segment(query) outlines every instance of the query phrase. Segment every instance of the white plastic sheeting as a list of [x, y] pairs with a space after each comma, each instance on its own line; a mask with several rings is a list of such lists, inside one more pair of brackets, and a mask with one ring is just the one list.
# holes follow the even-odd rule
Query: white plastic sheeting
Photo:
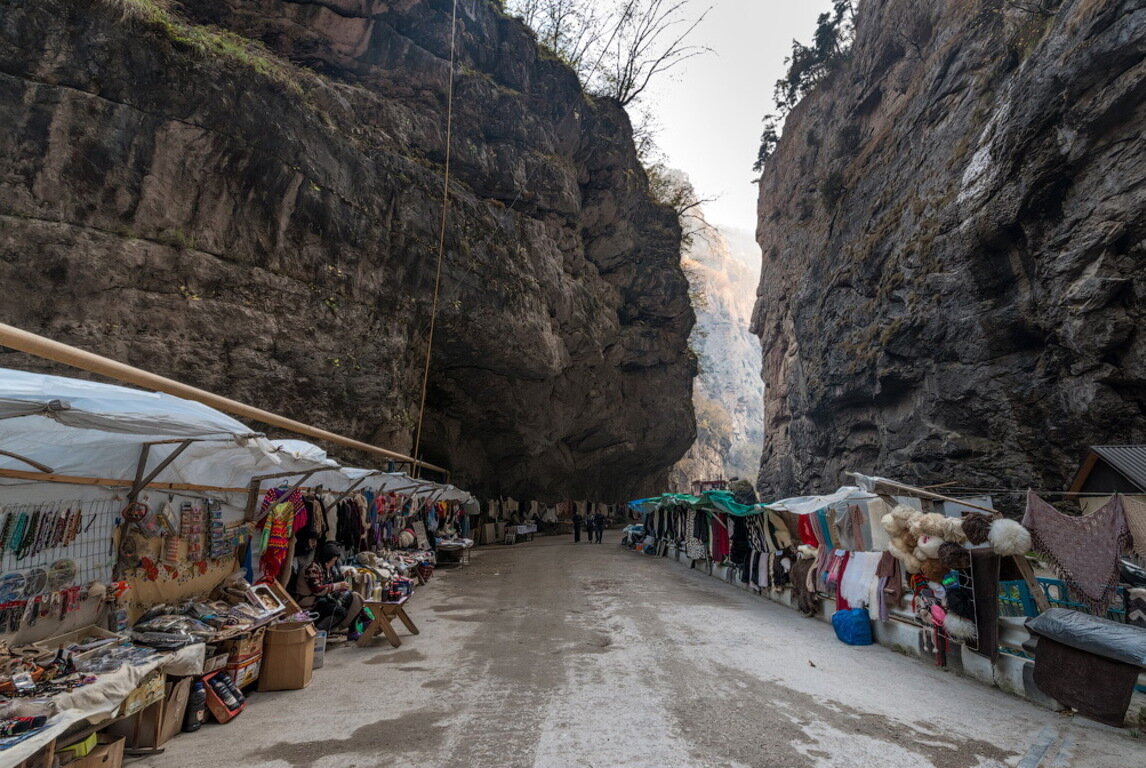
[[[125, 481], [134, 479], [144, 444], [160, 441], [194, 440], [152, 482], [246, 489], [254, 477], [271, 474], [315, 472], [305, 482], [337, 492], [346, 490], [362, 479], [359, 487], [407, 493], [421, 501], [440, 500], [477, 504], [471, 495], [455, 487], [412, 478], [402, 474], [342, 466], [318, 446], [299, 440], [268, 440], [240, 422], [213, 408], [177, 397], [101, 383], [0, 368], [0, 449], [32, 460], [50, 468], [54, 474]], [[149, 447], [148, 473], [179, 448], [179, 443], [163, 443]], [[0, 469], [35, 471], [33, 466], [15, 457], [0, 455]], [[39, 481], [0, 478], [0, 484], [19, 484]], [[263, 488], [281, 484], [289, 478], [264, 480]]]
[[830, 495], [794, 497], [759, 506], [770, 510], [786, 511], [800, 515], [811, 514], [839, 503], [850, 501], [870, 500], [878, 498], [875, 494], [854, 487], [844, 486]]
[[[232, 436], [252, 433], [248, 427], [219, 411], [199, 403], [168, 395], [94, 382], [0, 368], [0, 419], [18, 419], [31, 416], [46, 417], [69, 427], [135, 435], [178, 437]], [[12, 427], [12, 422], [4, 424], [5, 431]]]

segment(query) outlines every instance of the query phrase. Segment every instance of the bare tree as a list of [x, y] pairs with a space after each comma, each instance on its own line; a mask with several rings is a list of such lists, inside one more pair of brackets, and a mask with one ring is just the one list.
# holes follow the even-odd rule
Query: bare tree
[[607, 5], [602, 9], [601, 4], [582, 0], [508, 0], [507, 9], [516, 14], [537, 34], [539, 43], [558, 55], [579, 73], [583, 72], [595, 49], [600, 46], [600, 35], [611, 23], [612, 9]]
[[686, 41], [711, 10], [711, 6], [694, 19], [687, 12], [689, 0], [628, 0], [625, 4], [616, 26], [612, 41], [603, 57], [606, 67], [603, 75], [607, 94], [615, 98], [623, 105], [628, 105], [642, 94], [654, 77], [675, 67], [684, 61], [710, 51], [707, 47], [691, 44]]
[[689, 43], [688, 39], [707, 15], [712, 6], [695, 16], [690, 13], [691, 0], [507, 0], [506, 9], [520, 16], [538, 35], [539, 42], [552, 50], [575, 69], [590, 92], [614, 98], [626, 107], [640, 97], [654, 78], [688, 59], [709, 51], [706, 47]]

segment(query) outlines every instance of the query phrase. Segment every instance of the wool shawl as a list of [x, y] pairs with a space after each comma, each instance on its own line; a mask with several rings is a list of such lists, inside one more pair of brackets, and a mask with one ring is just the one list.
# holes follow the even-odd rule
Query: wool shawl
[[1079, 593], [1080, 599], [1098, 615], [1104, 615], [1115, 594], [1119, 579], [1119, 557], [1129, 544], [1130, 536], [1121, 496], [1117, 495], [1101, 508], [1087, 515], [1074, 517], [1062, 514], [1033, 492], [1028, 492], [1027, 507], [1022, 524], [1029, 529], [1036, 550], [1046, 555], [1062, 578]]

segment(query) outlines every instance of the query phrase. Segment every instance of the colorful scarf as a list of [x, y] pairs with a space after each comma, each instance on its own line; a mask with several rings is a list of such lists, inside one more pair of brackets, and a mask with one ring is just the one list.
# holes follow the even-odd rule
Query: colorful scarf
[[1130, 538], [1121, 496], [1117, 495], [1101, 508], [1088, 515], [1074, 517], [1063, 514], [1032, 492], [1028, 492], [1027, 507], [1022, 524], [1030, 530], [1035, 549], [1048, 557], [1059, 574], [1096, 615], [1104, 615], [1115, 594], [1119, 580], [1119, 557], [1128, 545]]

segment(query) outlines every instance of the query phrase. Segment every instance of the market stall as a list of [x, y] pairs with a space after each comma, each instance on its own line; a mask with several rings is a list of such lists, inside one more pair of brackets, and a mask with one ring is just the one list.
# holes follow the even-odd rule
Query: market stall
[[[1022, 523], [993, 510], [991, 498], [977, 497], [958, 499], [883, 478], [854, 475], [858, 484], [828, 494], [760, 503], [721, 490], [698, 495], [670, 494], [630, 502], [630, 508], [642, 516], [642, 524], [629, 528], [628, 544], [648, 555], [672, 556], [812, 615], [830, 619], [841, 642], [864, 645], [877, 640], [920, 649], [942, 667], [955, 662], [961, 669], [980, 668], [962, 652], [981, 657], [986, 680], [998, 680], [997, 664], [1007, 663], [1033, 698], [1055, 694], [1050, 675], [1023, 673], [1033, 651], [1016, 638], [1023, 625], [1001, 617], [1005, 586], [1029, 594], [1032, 615], [1046, 611], [1051, 604], [1125, 622], [1127, 633], [1146, 633], [1127, 619], [1131, 611], [1119, 606], [1119, 557], [1132, 543], [1119, 496], [1085, 514], [1065, 513], [1030, 492]], [[1108, 722], [1125, 715], [1126, 682], [1119, 679], [1119, 713], [1076, 705], [1080, 713]], [[1045, 575], [1037, 576], [1034, 563], [1041, 562]], [[1137, 676], [1123, 665], [1122, 678]]]
[[[347, 580], [369, 600], [402, 603], [432, 572], [434, 556], [428, 540], [441, 527], [456, 537], [457, 510], [476, 503], [465, 491], [401, 474], [342, 466], [318, 447], [298, 440], [270, 440], [214, 409], [174, 397], [85, 381], [0, 369], [0, 662], [0, 763], [15, 765], [32, 754], [48, 754], [74, 737], [84, 742], [62, 757], [76, 756], [85, 749], [155, 748], [183, 728], [195, 729], [206, 715], [225, 723], [243, 711], [250, 691], [303, 688], [310, 681], [316, 633], [313, 610], [303, 610], [291, 597], [292, 577], [309, 564], [315, 545], [337, 541]], [[98, 728], [104, 742], [85, 736]], [[376, 617], [364, 614], [363, 629]]]

